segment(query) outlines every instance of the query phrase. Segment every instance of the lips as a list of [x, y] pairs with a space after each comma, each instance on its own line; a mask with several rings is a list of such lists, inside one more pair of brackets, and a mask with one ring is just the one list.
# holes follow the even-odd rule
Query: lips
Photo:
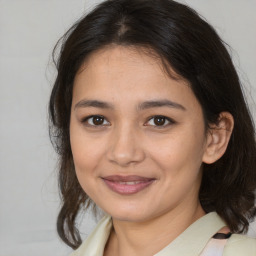
[[105, 184], [113, 191], [119, 194], [124, 195], [129, 195], [137, 193], [143, 190], [152, 184], [152, 183], [157, 179], [138, 176], [130, 175], [132, 176], [127, 176], [111, 175], [113, 176], [108, 176], [102, 178]]

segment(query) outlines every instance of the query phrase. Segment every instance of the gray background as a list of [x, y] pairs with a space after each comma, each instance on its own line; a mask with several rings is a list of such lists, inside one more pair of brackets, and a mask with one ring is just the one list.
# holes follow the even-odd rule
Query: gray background
[[[51, 57], [51, 52], [57, 40], [82, 13], [89, 10], [99, 1], [90, 0], [0, 0], [0, 112], [0, 211], [0, 256], [61, 256], [68, 255], [70, 249], [59, 241], [54, 227], [59, 206], [59, 202], [56, 178], [56, 156], [49, 141], [47, 127], [47, 106], [49, 95], [54, 78], [55, 72]], [[232, 53], [233, 59], [245, 88], [245, 92], [255, 120], [256, 118], [255, 103], [252, 102], [256, 95], [256, 74], [255, 70], [256, 44], [256, 14], [256, 0], [191, 0], [187, 2], [207, 19], [217, 30], [224, 40], [232, 46]], [[95, 224], [95, 220], [89, 215], [84, 216], [84, 221], [80, 220], [85, 238]], [[256, 226], [251, 226], [250, 235], [256, 235]]]

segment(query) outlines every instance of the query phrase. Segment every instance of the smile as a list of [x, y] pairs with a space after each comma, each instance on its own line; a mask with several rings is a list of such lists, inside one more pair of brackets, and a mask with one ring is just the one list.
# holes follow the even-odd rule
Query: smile
[[126, 176], [112, 175], [114, 176], [109, 176], [102, 178], [105, 184], [113, 191], [119, 194], [124, 195], [129, 195], [137, 193], [143, 190], [152, 184], [156, 179], [137, 176]]

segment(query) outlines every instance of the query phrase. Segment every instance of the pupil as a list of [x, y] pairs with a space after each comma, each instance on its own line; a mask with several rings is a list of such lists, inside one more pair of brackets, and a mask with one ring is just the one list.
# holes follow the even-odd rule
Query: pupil
[[93, 123], [96, 125], [100, 125], [103, 124], [104, 119], [101, 117], [94, 117], [93, 119]]
[[154, 123], [159, 126], [164, 125], [165, 121], [165, 118], [163, 117], [155, 117], [154, 119]]

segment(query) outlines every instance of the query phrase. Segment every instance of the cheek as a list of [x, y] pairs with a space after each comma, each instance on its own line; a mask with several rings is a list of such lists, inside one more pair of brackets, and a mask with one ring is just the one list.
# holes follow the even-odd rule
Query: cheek
[[102, 151], [102, 146], [99, 140], [96, 140], [89, 137], [91, 136], [86, 136], [85, 132], [83, 131], [83, 127], [78, 125], [74, 124], [71, 123], [70, 130], [70, 140], [72, 153], [77, 174], [82, 173], [88, 173], [95, 169], [100, 157], [102, 154], [101, 149]]
[[94, 198], [95, 196], [96, 179], [98, 175], [97, 170], [97, 165], [99, 161], [100, 155], [99, 147], [98, 143], [93, 142], [88, 138], [84, 134], [79, 127], [72, 127], [71, 125], [70, 132], [70, 136], [71, 148], [73, 156], [74, 163], [76, 175], [79, 182], [81, 186], [85, 192], [90, 198]]
[[197, 175], [199, 171], [202, 161], [204, 150], [204, 135], [203, 131], [191, 132], [191, 128], [187, 129], [181, 130], [169, 136], [162, 140], [155, 140], [152, 146], [152, 141], [150, 141], [147, 147], [151, 151], [149, 153], [151, 157], [165, 173], [165, 175], [172, 178], [176, 178], [177, 176], [184, 177], [184, 176]]

